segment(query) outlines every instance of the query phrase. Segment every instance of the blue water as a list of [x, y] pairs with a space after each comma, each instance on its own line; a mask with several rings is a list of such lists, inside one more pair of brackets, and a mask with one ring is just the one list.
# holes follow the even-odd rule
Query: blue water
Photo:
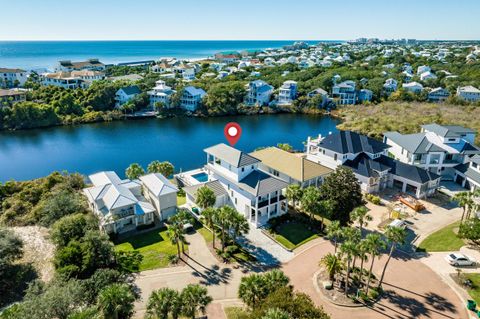
[[[234, 50], [277, 48], [294, 43], [294, 41], [249, 41], [245, 40], [239, 41], [233, 41], [0, 41], [0, 67], [22, 68], [27, 69], [43, 68], [52, 69], [59, 60], [84, 60], [90, 58], [98, 58], [103, 62], [108, 64], [113, 63], [157, 59], [161, 57], [192, 58], [201, 58], [211, 56], [219, 51]], [[311, 44], [315, 44], [319, 41], [305, 41]]]
[[242, 135], [235, 147], [249, 153], [258, 147], [275, 145], [279, 143], [290, 143], [296, 150], [303, 150], [303, 144], [308, 136], [325, 135], [336, 130], [337, 120], [328, 117], [312, 116], [297, 114], [279, 114], [274, 115], [225, 117], [211, 118], [178, 118], [138, 120], [90, 124], [11, 132], [0, 132], [0, 182], [11, 179], [24, 180], [44, 176], [52, 172], [65, 170], [89, 174], [102, 170], [115, 170], [121, 177], [130, 163], [137, 162], [146, 167], [152, 160], [169, 161], [174, 164], [176, 171], [193, 169], [202, 167], [206, 161], [205, 148], [225, 141], [223, 130], [226, 123], [236, 120], [242, 127]]

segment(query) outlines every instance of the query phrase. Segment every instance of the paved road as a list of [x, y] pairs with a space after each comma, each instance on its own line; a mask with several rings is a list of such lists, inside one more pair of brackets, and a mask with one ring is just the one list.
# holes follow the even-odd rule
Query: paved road
[[[389, 318], [393, 319], [414, 318], [463, 319], [469, 318], [463, 304], [454, 291], [426, 266], [419, 261], [410, 259], [405, 255], [397, 256], [392, 259], [386, 273], [384, 286], [386, 297], [371, 308], [345, 308], [335, 306], [322, 298], [315, 288], [313, 280], [313, 276], [318, 269], [318, 261], [327, 253], [333, 251], [333, 246], [328, 242], [318, 242], [281, 267], [290, 278], [295, 288], [310, 295], [316, 304], [321, 305], [335, 319], [351, 318], [360, 319], [372, 319]], [[380, 274], [386, 258], [385, 257], [375, 261], [374, 272]]]
[[193, 283], [198, 283], [207, 287], [210, 295], [214, 298], [215, 302], [208, 308], [209, 318], [221, 318], [217, 313], [223, 313], [221, 306], [222, 303], [226, 303], [237, 302], [237, 292], [241, 277], [246, 273], [261, 271], [256, 268], [250, 268], [246, 266], [242, 268], [235, 268], [230, 265], [219, 263], [216, 258], [212, 255], [203, 238], [198, 232], [187, 236], [187, 240], [190, 244], [189, 249], [189, 256], [184, 256], [184, 260], [186, 265], [177, 267], [157, 269], [143, 272], [138, 275], [136, 279], [136, 283], [141, 291], [141, 300], [135, 304], [136, 314], [136, 318], [142, 318], [146, 308], [146, 303], [151, 292], [162, 287], [169, 287], [175, 289], [181, 290], [187, 285]]

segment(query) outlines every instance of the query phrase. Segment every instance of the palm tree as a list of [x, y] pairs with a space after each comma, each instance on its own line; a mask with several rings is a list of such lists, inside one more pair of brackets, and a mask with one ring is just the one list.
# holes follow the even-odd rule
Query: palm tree
[[364, 266], [364, 262], [368, 261], [367, 246], [366, 239], [364, 239], [360, 241], [360, 243], [357, 248], [358, 257], [359, 257], [361, 261], [360, 268], [359, 281], [359, 285], [362, 285], [362, 281]]
[[306, 211], [310, 216], [311, 219], [313, 219], [313, 215], [319, 214], [321, 208], [319, 203], [321, 202], [321, 193], [319, 189], [315, 187], [311, 186], [306, 188], [303, 192], [303, 194], [301, 200], [302, 209]]
[[321, 259], [320, 264], [324, 266], [328, 272], [330, 281], [334, 282], [336, 274], [341, 272], [343, 268], [342, 262], [341, 260], [336, 254], [328, 253]]
[[221, 230], [222, 254], [224, 252], [226, 243], [226, 238], [227, 232], [230, 228], [232, 224], [234, 217], [237, 213], [235, 209], [229, 206], [224, 206], [220, 208], [218, 216], [217, 223], [219, 226]]
[[250, 229], [250, 225], [247, 219], [242, 215], [237, 212], [235, 212], [235, 213], [232, 217], [230, 228], [232, 232], [234, 242], [236, 242], [237, 237], [244, 234], [248, 233]]
[[263, 276], [258, 274], [253, 274], [248, 276], [242, 277], [238, 290], [238, 295], [241, 300], [247, 305], [252, 308], [255, 308], [258, 304], [264, 297], [266, 293], [265, 281]]
[[303, 190], [301, 188], [298, 184], [292, 184], [287, 187], [285, 196], [288, 200], [288, 201], [292, 202], [294, 207], [298, 206], [297, 205], [297, 202], [301, 200], [303, 194]]
[[332, 221], [327, 227], [327, 238], [334, 241], [334, 254], [338, 253], [337, 252], [338, 241], [341, 239], [343, 232], [339, 221]]
[[210, 207], [208, 207], [202, 211], [202, 216], [206, 225], [210, 230], [212, 233], [213, 238], [212, 245], [214, 249], [215, 247], [215, 235], [216, 237], [215, 228], [215, 222], [218, 217], [218, 209]]
[[[361, 234], [359, 229], [352, 227], [343, 227], [342, 230], [342, 237], [346, 240], [344, 241], [349, 241], [355, 244], [356, 245], [360, 242], [361, 238]], [[352, 268], [354, 268], [356, 264], [356, 261], [357, 255], [355, 252], [353, 255], [353, 261]]]
[[180, 247], [180, 243], [182, 243], [182, 248], [185, 241], [185, 231], [181, 223], [171, 223], [167, 225], [167, 236], [170, 240], [172, 244], [176, 244], [177, 248], [177, 255], [179, 259], [181, 258]]
[[150, 163], [147, 167], [148, 174], [149, 173], [159, 173], [168, 178], [168, 177], [172, 175], [174, 171], [174, 167], [171, 163], [167, 161], [161, 162], [157, 160], [155, 160]]
[[177, 319], [180, 314], [181, 307], [181, 303], [180, 294], [175, 290], [168, 288], [162, 288], [152, 292], [148, 300], [147, 307], [147, 315], [152, 318], [168, 318], [169, 314], [173, 319]]
[[405, 242], [406, 236], [406, 231], [404, 228], [388, 226], [386, 229], [385, 234], [387, 240], [390, 244], [391, 245], [389, 253], [388, 258], [384, 266], [378, 286], [379, 288], [382, 285], [386, 269], [388, 265], [392, 255], [398, 244], [402, 244]]
[[201, 186], [196, 192], [196, 203], [200, 208], [205, 209], [209, 207], [213, 207], [215, 205], [216, 199], [214, 192], [209, 188], [206, 186]]
[[145, 172], [141, 165], [137, 163], [133, 163], [126, 169], [125, 174], [127, 177], [128, 178], [132, 180], [136, 179], [145, 174]]
[[368, 225], [368, 222], [372, 220], [372, 217], [368, 214], [369, 210], [364, 206], [359, 206], [352, 211], [351, 218], [352, 220], [358, 222], [360, 231], [360, 234], [363, 234], [363, 227]]
[[108, 286], [101, 290], [97, 298], [97, 303], [101, 312], [106, 319], [111, 319], [128, 318], [133, 312], [135, 297], [131, 289], [128, 285], [124, 284], [115, 283]]
[[345, 295], [348, 296], [348, 292], [349, 276], [351, 267], [351, 263], [356, 250], [356, 243], [355, 243], [351, 241], [345, 241], [340, 247], [341, 254], [345, 256], [347, 268], [346, 266], [346, 274], [345, 291]]
[[194, 319], [198, 310], [204, 315], [207, 307], [214, 299], [210, 296], [209, 296], [206, 288], [201, 286], [197, 284], [188, 284], [182, 291], [180, 297], [182, 301], [182, 307], [181, 311], [184, 316]]
[[291, 319], [292, 317], [286, 312], [278, 308], [271, 308], [269, 309], [268, 309], [263, 317], [260, 318], [262, 319]]
[[286, 287], [289, 284], [290, 280], [283, 272], [277, 269], [268, 272], [263, 275], [264, 282], [267, 294], [271, 293], [275, 291], [280, 288]]
[[462, 192], [455, 194], [455, 195], [452, 199], [452, 201], [456, 202], [459, 207], [462, 207], [463, 210], [461, 219], [460, 224], [462, 224], [463, 223], [467, 207], [470, 207], [472, 203], [471, 196], [471, 192], [465, 191], [467, 192]]
[[372, 271], [375, 259], [375, 257], [377, 257], [381, 255], [381, 250], [386, 248], [386, 244], [382, 239], [380, 235], [380, 234], [375, 233], [371, 233], [366, 236], [364, 244], [367, 252], [369, 253], [371, 258], [371, 262], [369, 270], [369, 275], [367, 281], [366, 290], [366, 294], [368, 294], [369, 287], [372, 275]]

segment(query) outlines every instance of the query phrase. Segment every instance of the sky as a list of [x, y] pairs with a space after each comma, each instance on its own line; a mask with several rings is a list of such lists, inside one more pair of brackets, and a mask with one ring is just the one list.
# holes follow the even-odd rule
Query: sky
[[237, 1], [215, 0], [12, 0], [0, 0], [0, 40], [242, 40], [348, 40], [360, 37], [392, 38], [480, 40], [480, 0], [396, 0], [392, 1], [366, 0], [248, 0]]

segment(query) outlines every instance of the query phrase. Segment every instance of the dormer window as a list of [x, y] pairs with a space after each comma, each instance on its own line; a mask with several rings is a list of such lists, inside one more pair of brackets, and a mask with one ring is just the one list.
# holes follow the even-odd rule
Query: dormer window
[[335, 162], [337, 159], [337, 154], [335, 152], [334, 157]]
[[472, 162], [471, 165], [473, 168], [477, 168], [478, 167], [477, 163]]
[[241, 171], [244, 172], [245, 170], [244, 166], [243, 168], [242, 166]]

